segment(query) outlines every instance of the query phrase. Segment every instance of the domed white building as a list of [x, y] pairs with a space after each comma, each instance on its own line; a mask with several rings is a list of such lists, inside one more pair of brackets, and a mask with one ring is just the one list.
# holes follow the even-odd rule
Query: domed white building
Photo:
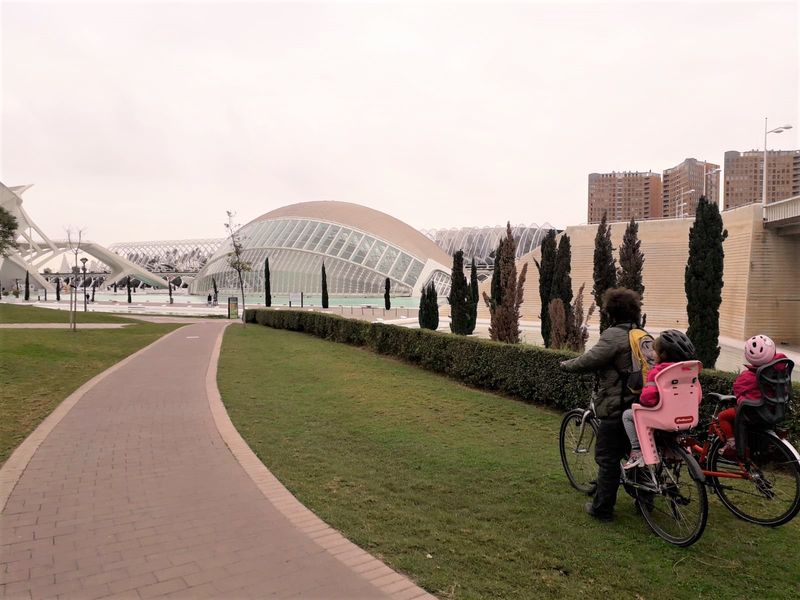
[[[244, 274], [245, 293], [256, 294], [264, 290], [264, 260], [269, 256], [271, 293], [278, 294], [300, 292], [321, 294], [321, 268], [324, 260], [329, 295], [383, 295], [386, 277], [390, 279], [392, 296], [418, 296], [425, 285], [432, 281], [440, 297], [449, 293], [452, 258], [427, 237], [407, 224], [385, 213], [357, 204], [333, 201], [318, 201], [294, 204], [271, 211], [245, 225], [240, 232], [245, 251], [242, 258], [252, 264], [253, 270]], [[220, 290], [239, 291], [236, 272], [227, 264], [232, 248], [230, 240], [226, 240], [209, 260], [190, 286], [191, 293], [204, 295], [213, 288], [212, 277]]]

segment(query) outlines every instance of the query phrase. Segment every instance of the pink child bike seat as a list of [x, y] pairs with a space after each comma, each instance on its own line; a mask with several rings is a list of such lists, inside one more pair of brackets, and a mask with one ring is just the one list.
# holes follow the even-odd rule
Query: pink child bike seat
[[697, 425], [699, 416], [699, 405], [702, 398], [702, 392], [698, 377], [703, 365], [697, 360], [676, 363], [659, 372], [654, 379], [659, 393], [659, 403], [653, 407], [647, 407], [634, 403], [631, 407], [645, 465], [654, 465], [660, 462], [654, 439], [654, 429], [672, 432], [690, 429]]

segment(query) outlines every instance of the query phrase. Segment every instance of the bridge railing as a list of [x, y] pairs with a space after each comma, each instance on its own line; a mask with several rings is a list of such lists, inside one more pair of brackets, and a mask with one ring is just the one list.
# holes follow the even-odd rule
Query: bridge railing
[[768, 204], [764, 208], [764, 221], [765, 225], [774, 224], [778, 222], [784, 222], [790, 219], [800, 219], [800, 196], [796, 196], [784, 200]]

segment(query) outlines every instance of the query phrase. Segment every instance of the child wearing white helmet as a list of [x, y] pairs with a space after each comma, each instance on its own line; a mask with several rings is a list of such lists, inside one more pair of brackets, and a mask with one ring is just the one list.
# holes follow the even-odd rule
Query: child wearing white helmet
[[[777, 359], [786, 358], [784, 354], [777, 352], [775, 342], [765, 335], [755, 335], [745, 342], [744, 357], [747, 362], [744, 369], [734, 382], [733, 391], [738, 403], [747, 400], [759, 400], [761, 396], [756, 374], [758, 368]], [[719, 413], [720, 426], [728, 441], [722, 451], [727, 458], [735, 458], [734, 423], [736, 415], [736, 407], [732, 407]]]

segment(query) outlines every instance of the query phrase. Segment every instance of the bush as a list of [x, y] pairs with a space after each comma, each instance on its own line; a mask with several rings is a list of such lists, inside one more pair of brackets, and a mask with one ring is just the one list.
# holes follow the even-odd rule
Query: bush
[[[372, 323], [323, 313], [288, 310], [246, 309], [245, 320], [274, 328], [307, 333], [325, 339], [357, 346], [364, 346], [378, 353], [393, 356], [435, 372], [449, 376], [469, 386], [510, 395], [520, 400], [564, 411], [587, 407], [590, 397], [590, 385], [574, 375], [562, 372], [558, 363], [576, 355], [571, 352], [520, 344], [509, 344], [422, 329], [413, 329], [380, 323]], [[704, 392], [731, 393], [736, 374], [706, 369], [701, 374], [701, 383]], [[787, 424], [793, 440], [800, 441], [800, 420], [793, 410]], [[702, 404], [701, 409], [701, 422], [707, 422], [714, 405]], [[794, 384], [795, 404], [800, 396], [800, 384]]]

